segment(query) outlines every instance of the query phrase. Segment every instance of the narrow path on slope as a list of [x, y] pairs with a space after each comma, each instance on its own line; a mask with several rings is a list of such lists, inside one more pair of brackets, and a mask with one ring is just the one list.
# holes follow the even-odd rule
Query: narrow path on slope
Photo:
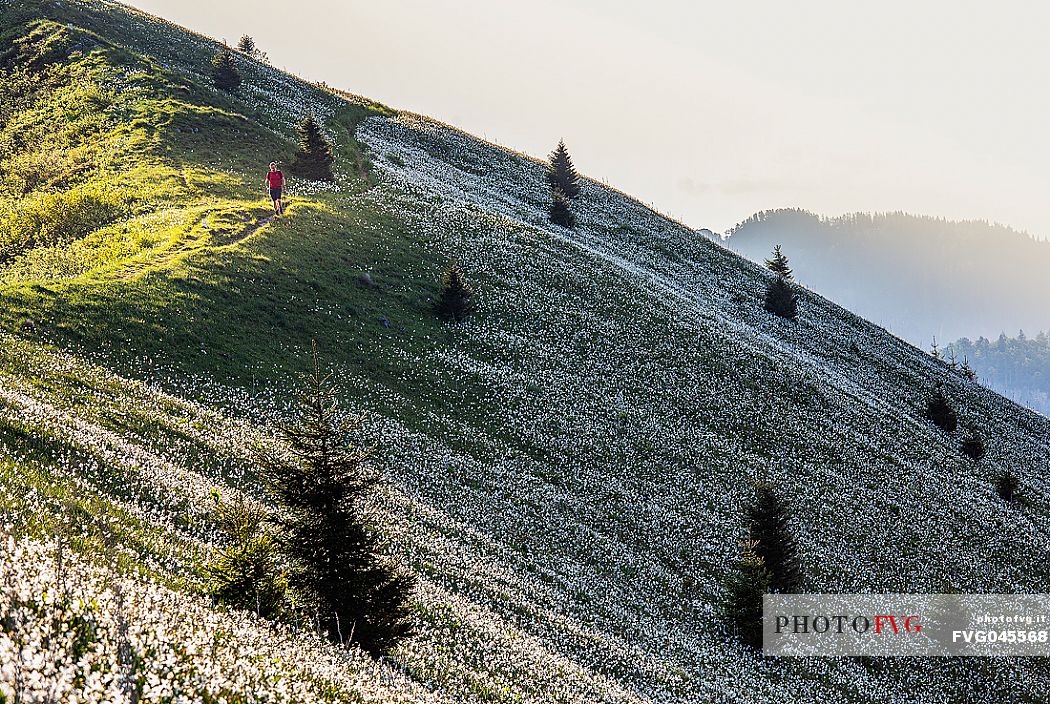
[[235, 245], [246, 240], [256, 234], [263, 228], [272, 223], [276, 216], [274, 215], [269, 215], [258, 220], [255, 225], [251, 227], [243, 234], [235, 237], [219, 246], [225, 247]]

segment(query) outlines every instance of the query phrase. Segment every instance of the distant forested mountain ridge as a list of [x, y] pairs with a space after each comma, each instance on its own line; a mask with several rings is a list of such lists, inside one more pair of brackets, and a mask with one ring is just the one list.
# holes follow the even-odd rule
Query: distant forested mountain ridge
[[1045, 303], [1050, 299], [1050, 244], [1005, 226], [981, 221], [956, 221], [898, 213], [864, 214], [824, 217], [802, 210], [767, 210], [749, 217], [726, 233], [726, 245], [753, 260], [761, 261], [777, 243], [784, 246], [800, 282], [917, 345], [927, 348], [934, 337], [943, 342], [974, 335], [995, 338], [1003, 331], [1045, 329], [1050, 322]]
[[954, 354], [957, 361], [968, 360], [984, 385], [1046, 415], [1050, 415], [1050, 335], [1046, 332], [1040, 332], [1034, 337], [1027, 337], [1022, 330], [1015, 338], [1009, 338], [1003, 333], [994, 342], [980, 336], [975, 342], [964, 337], [948, 346], [948, 352]]

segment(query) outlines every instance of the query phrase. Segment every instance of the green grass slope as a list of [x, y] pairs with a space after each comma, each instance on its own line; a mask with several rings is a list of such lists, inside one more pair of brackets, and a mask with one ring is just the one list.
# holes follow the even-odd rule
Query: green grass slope
[[[1050, 503], [1044, 478], [1050, 465], [1050, 425], [821, 297], [803, 290], [798, 324], [773, 319], [760, 308], [767, 273], [617, 192], [585, 182], [575, 232], [548, 225], [541, 165], [440, 124], [310, 84], [239, 56], [246, 84], [233, 96], [212, 88], [205, 72], [216, 42], [102, 0], [0, 2], [0, 168], [7, 191], [0, 213], [0, 474], [6, 554], [0, 564], [0, 696], [16, 701], [138, 701], [856, 702], [1039, 701], [1049, 682], [1046, 667], [1032, 661], [768, 661], [729, 638], [719, 620], [755, 480], [774, 481], [789, 500], [810, 591], [1047, 591]], [[218, 542], [208, 509], [212, 489], [265, 501], [255, 480], [254, 452], [274, 440], [268, 421], [287, 413], [289, 372], [300, 368], [311, 336], [339, 375], [348, 406], [365, 414], [365, 440], [380, 447], [391, 482], [373, 506], [390, 554], [421, 578], [414, 611], [419, 633], [381, 664], [306, 633], [212, 605], [201, 594], [201, 569]], [[294, 123], [310, 110], [321, 116], [339, 152], [336, 184], [294, 183], [287, 217], [271, 223], [261, 181], [266, 162], [291, 156]], [[442, 326], [430, 312], [440, 269], [458, 259], [479, 288], [480, 310], [462, 326]], [[984, 433], [990, 455], [976, 464], [959, 454], [960, 434], [946, 435], [921, 418], [924, 396], [942, 382], [965, 423]], [[1022, 478], [1021, 503], [1000, 502], [991, 483], [1006, 468]]]

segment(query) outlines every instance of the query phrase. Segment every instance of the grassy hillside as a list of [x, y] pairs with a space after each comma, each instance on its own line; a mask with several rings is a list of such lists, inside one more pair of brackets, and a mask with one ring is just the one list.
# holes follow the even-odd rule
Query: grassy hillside
[[[773, 481], [789, 499], [809, 591], [1047, 591], [1049, 423], [948, 371], [944, 365], [817, 295], [803, 290], [798, 324], [769, 317], [760, 307], [766, 272], [614, 191], [585, 182], [575, 232], [547, 224], [542, 165], [440, 124], [304, 83], [240, 56], [246, 83], [236, 96], [217, 92], [204, 74], [216, 43], [106, 1], [2, 3], [0, 170], [11, 189], [0, 222], [2, 465], [6, 557], [0, 564], [0, 693], [9, 700], [58, 701], [81, 689], [89, 701], [274, 701], [723, 702], [1040, 701], [1050, 673], [1033, 661], [768, 661], [729, 638], [719, 620], [755, 480]], [[201, 568], [218, 541], [208, 510], [211, 490], [263, 499], [255, 478], [255, 450], [275, 441], [268, 422], [288, 412], [289, 372], [300, 368], [311, 336], [338, 373], [348, 405], [365, 414], [365, 439], [381, 448], [391, 482], [374, 507], [391, 555], [421, 578], [414, 610], [420, 633], [381, 664], [285, 626], [212, 605], [201, 594]], [[294, 123], [311, 109], [323, 119], [340, 155], [336, 185], [293, 182], [291, 208], [282, 222], [265, 222], [264, 164], [291, 155]], [[457, 259], [479, 290], [480, 310], [463, 326], [442, 326], [429, 311], [439, 271]], [[965, 424], [981, 429], [990, 450], [977, 465], [959, 453], [960, 433], [946, 435], [921, 418], [924, 397], [936, 383], [944, 383]], [[1003, 504], [992, 488], [994, 475], [1009, 467], [1022, 481], [1020, 505]]]

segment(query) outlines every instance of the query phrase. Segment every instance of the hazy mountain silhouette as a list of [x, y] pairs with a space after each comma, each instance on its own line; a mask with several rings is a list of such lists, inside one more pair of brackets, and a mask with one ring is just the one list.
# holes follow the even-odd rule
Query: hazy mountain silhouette
[[853, 214], [830, 218], [799, 210], [769, 210], [751, 216], [727, 233], [726, 246], [758, 262], [777, 244], [782, 244], [800, 282], [926, 350], [935, 336], [942, 343], [964, 337], [997, 337], [1002, 331], [1043, 330], [1050, 319], [1045, 303], [1050, 299], [1050, 244], [1005, 226], [979, 221], [956, 222], [901, 213]]

